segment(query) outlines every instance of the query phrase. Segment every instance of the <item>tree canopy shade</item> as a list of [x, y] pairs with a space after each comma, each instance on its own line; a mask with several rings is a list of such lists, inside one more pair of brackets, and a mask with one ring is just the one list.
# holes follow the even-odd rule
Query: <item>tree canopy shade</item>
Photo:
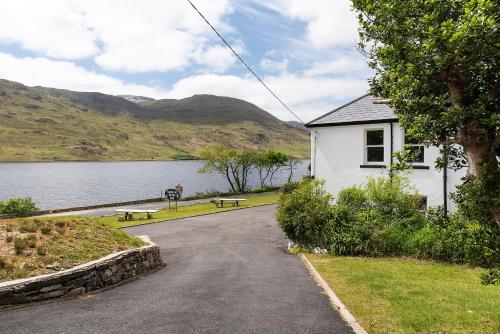
[[[489, 216], [500, 226], [500, 174], [498, 160], [500, 149], [499, 129], [500, 125], [499, 99], [500, 95], [500, 34], [499, 30], [500, 6], [496, 0], [351, 0], [360, 22], [360, 48], [370, 60], [369, 64], [376, 72], [370, 80], [373, 95], [390, 99], [390, 103], [407, 133], [419, 141], [434, 145], [440, 145], [456, 167], [467, 166], [466, 187], [460, 190], [467, 192], [485, 208]], [[466, 159], [460, 159], [461, 151], [465, 154]]]

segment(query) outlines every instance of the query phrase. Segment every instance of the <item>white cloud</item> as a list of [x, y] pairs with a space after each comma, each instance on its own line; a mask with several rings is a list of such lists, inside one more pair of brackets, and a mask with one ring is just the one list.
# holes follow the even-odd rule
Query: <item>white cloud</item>
[[351, 4], [349, 0], [332, 0], [328, 1], [324, 0], [253, 0], [255, 3], [286, 16], [292, 19], [302, 21], [307, 25], [306, 38], [313, 46], [319, 49], [330, 48], [340, 46], [354, 46], [358, 37], [356, 15], [351, 9]]
[[289, 61], [288, 59], [283, 59], [282, 61], [278, 61], [272, 60], [268, 58], [263, 58], [260, 63], [260, 66], [264, 69], [275, 72], [284, 72], [286, 71], [288, 67]]
[[0, 42], [18, 43], [25, 49], [34, 51], [52, 57], [67, 59], [76, 59], [88, 57], [96, 54], [99, 50], [96, 44], [96, 35], [86, 23], [85, 18], [70, 2], [46, 0], [42, 2], [35, 0], [21, 0], [17, 1], [0, 1]]
[[[230, 51], [228, 47], [224, 45], [219, 46], [213, 46], [206, 49], [200, 49], [196, 51], [194, 58], [195, 62], [203, 67], [205, 71], [217, 73], [222, 73], [235, 64], [236, 60], [237, 60], [234, 54]], [[236, 45], [232, 47], [237, 52], [241, 54], [244, 53], [244, 47]]]
[[[364, 94], [368, 87], [366, 80], [357, 78], [332, 79], [323, 77], [317, 78], [301, 76], [288, 73], [275, 76], [268, 76], [264, 79], [268, 84], [288, 105], [291, 109], [295, 111], [306, 121], [310, 120], [332, 109], [342, 101]], [[255, 104], [267, 111], [282, 119], [294, 119], [253, 77], [241, 77], [229, 75], [203, 74], [187, 77], [177, 82], [168, 93], [168, 98], [181, 98], [197, 94], [212, 94], [239, 98]]]
[[315, 63], [308, 69], [303, 72], [307, 76], [315, 76], [335, 74], [362, 74], [366, 73], [369, 69], [367, 64], [367, 60], [360, 57], [343, 55], [328, 61], [320, 61]]
[[[210, 51], [210, 42], [217, 40], [213, 33], [186, 1], [145, 0], [140, 2], [133, 0], [88, 0], [84, 1], [66, 0], [18, 0], [18, 1], [0, 1], [0, 42], [17, 43], [25, 49], [56, 59], [80, 59], [93, 57], [98, 65], [108, 70], [132, 72], [165, 71], [182, 69], [192, 62], [199, 50]], [[198, 0], [194, 2], [209, 20], [222, 31], [231, 32], [233, 28], [222, 19], [232, 11], [229, 0]], [[218, 59], [207, 57], [205, 63], [219, 68], [223, 67]]]
[[16, 58], [10, 55], [4, 53], [0, 53], [0, 78], [20, 82], [29, 86], [41, 86], [81, 91], [95, 91], [110, 94], [128, 94], [141, 95], [159, 98], [166, 96], [166, 92], [156, 88], [141, 85], [127, 84], [113, 77], [86, 70], [85, 68], [77, 66], [70, 62], [66, 61], [56, 61], [45, 58]]

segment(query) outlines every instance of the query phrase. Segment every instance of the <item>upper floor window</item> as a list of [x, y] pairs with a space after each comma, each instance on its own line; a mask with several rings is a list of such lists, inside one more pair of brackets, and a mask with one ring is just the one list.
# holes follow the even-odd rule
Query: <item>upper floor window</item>
[[366, 130], [366, 136], [365, 155], [367, 163], [374, 162], [384, 162], [384, 129], [377, 129], [375, 130]]
[[405, 149], [410, 151], [410, 157], [414, 159], [411, 159], [411, 162], [418, 163], [423, 163], [424, 161], [424, 157], [425, 153], [424, 146], [416, 140], [413, 139], [409, 137], [405, 136]]

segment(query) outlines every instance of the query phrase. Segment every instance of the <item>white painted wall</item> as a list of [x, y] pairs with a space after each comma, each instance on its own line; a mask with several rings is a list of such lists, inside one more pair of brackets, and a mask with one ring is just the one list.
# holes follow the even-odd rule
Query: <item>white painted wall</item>
[[[326, 179], [326, 189], [335, 196], [341, 189], [351, 186], [364, 184], [369, 176], [376, 176], [387, 175], [390, 162], [390, 123], [385, 123], [373, 124], [320, 127], [312, 128], [311, 137], [311, 173], [317, 179]], [[414, 164], [428, 166], [430, 169], [413, 169], [408, 175], [409, 180], [422, 195], [427, 196], [429, 206], [443, 205], [443, 173], [434, 168], [434, 162], [439, 154], [439, 149], [435, 147], [425, 147], [424, 163]], [[378, 164], [384, 164], [388, 168], [361, 168], [360, 165], [365, 165], [365, 133], [366, 129], [384, 129], [384, 162]], [[393, 148], [394, 152], [402, 150], [404, 146], [404, 133], [398, 122], [393, 124]], [[448, 192], [454, 192], [457, 185], [461, 183], [461, 179], [465, 174], [465, 169], [455, 172], [448, 169]], [[455, 205], [448, 195], [448, 208], [454, 211]]]

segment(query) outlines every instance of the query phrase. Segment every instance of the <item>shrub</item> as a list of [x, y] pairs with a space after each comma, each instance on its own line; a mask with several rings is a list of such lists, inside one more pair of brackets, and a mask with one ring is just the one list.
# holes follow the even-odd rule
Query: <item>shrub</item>
[[27, 241], [24, 239], [20, 238], [16, 238], [14, 241], [14, 248], [16, 255], [21, 255], [27, 246]]
[[304, 246], [319, 246], [336, 255], [391, 256], [407, 256], [453, 263], [465, 263], [487, 267], [494, 267], [500, 265], [500, 234], [494, 223], [481, 221], [459, 212], [445, 216], [441, 207], [428, 209], [425, 215], [419, 210], [419, 195], [412, 189], [404, 178], [395, 175], [392, 180], [383, 178], [369, 180], [364, 187], [350, 187], [340, 191], [336, 205], [329, 205], [332, 197], [325, 192], [322, 181], [301, 182], [297, 189], [282, 195], [278, 211], [278, 222], [289, 238]]
[[481, 283], [485, 285], [496, 285], [500, 283], [500, 268], [491, 268], [483, 273], [482, 275], [481, 273]]
[[367, 254], [368, 250], [370, 237], [381, 219], [375, 211], [365, 211], [357, 212], [352, 210], [347, 206], [337, 205], [332, 208], [332, 215], [325, 227], [325, 239], [327, 239], [327, 247], [331, 253], [338, 255], [360, 255]]
[[4, 269], [6, 265], [6, 260], [2, 257], [0, 255], [0, 269]]
[[280, 188], [280, 192], [284, 194], [289, 194], [291, 193], [299, 187], [299, 183], [297, 182], [290, 182], [283, 184]]
[[35, 234], [31, 234], [25, 239], [26, 243], [26, 245], [30, 248], [35, 248], [36, 246], [36, 244], [37, 238]]
[[370, 178], [365, 187], [352, 187], [346, 188], [339, 192], [337, 204], [333, 208], [334, 214], [327, 225], [326, 231], [330, 252], [339, 255], [368, 255], [372, 256], [385, 255], [401, 255], [406, 253], [408, 234], [423, 224], [423, 217], [418, 208], [418, 196], [411, 188], [406, 180], [399, 176], [395, 176], [391, 179], [382, 178]]
[[38, 246], [36, 249], [37, 254], [40, 256], [45, 256], [46, 254], [46, 248], [42, 246]]
[[466, 218], [461, 212], [454, 213], [445, 218], [431, 210], [427, 215], [426, 219], [425, 226], [409, 237], [409, 253], [421, 258], [431, 259], [455, 263], [467, 263], [482, 266], [494, 266], [500, 264], [500, 236], [496, 227]]
[[332, 196], [325, 191], [324, 186], [324, 182], [314, 180], [309, 182], [301, 182], [297, 189], [288, 194], [283, 194], [277, 211], [277, 219], [281, 227], [287, 236], [292, 240], [300, 244], [309, 245], [317, 245], [322, 246], [326, 244], [323, 235], [323, 229], [331, 215], [330, 201], [332, 200]]
[[20, 223], [19, 230], [20, 233], [35, 233], [38, 229], [37, 225], [32, 221], [24, 221]]
[[14, 237], [10, 234], [8, 234], [6, 238], [7, 243], [8, 242], [12, 242], [13, 238]]
[[29, 196], [24, 198], [14, 198], [0, 203], [0, 214], [9, 214], [14, 215], [25, 216], [30, 214], [38, 210], [37, 206]]
[[368, 208], [368, 198], [365, 191], [359, 187], [350, 187], [346, 188], [339, 192], [337, 202], [339, 206], [347, 207], [356, 211], [361, 210]]
[[416, 214], [419, 206], [420, 197], [410, 185], [407, 179], [398, 175], [395, 175], [391, 178], [386, 178], [382, 177], [378, 178], [369, 178], [367, 184], [363, 189], [366, 193], [370, 207], [385, 215], [395, 218], [406, 217]]
[[44, 235], [49, 235], [51, 232], [51, 227], [49, 226], [42, 226], [40, 229], [41, 233]]

